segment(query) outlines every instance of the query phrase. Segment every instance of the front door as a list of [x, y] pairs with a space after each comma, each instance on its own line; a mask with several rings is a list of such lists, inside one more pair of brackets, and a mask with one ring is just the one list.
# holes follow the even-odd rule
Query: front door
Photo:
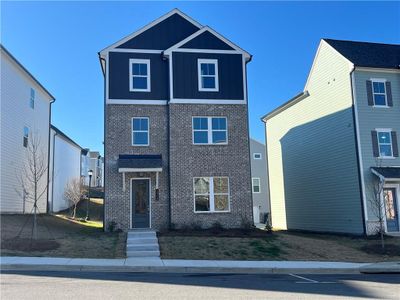
[[149, 205], [150, 187], [150, 183], [149, 179], [140, 179], [138, 180], [132, 180], [132, 191], [131, 189], [132, 197], [132, 228], [150, 228], [150, 209]]
[[392, 232], [399, 231], [399, 227], [398, 208], [398, 201], [396, 192], [396, 188], [384, 188], [383, 191], [385, 206], [387, 229], [388, 232]]

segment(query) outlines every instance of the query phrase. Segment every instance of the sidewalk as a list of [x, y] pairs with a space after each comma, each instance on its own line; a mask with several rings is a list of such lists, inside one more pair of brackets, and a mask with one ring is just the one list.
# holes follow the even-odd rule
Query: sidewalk
[[400, 262], [371, 264], [367, 263], [325, 262], [311, 261], [239, 261], [217, 260], [177, 260], [153, 258], [152, 259], [140, 258], [114, 259], [93, 259], [71, 258], [29, 257], [1, 257], [1, 270], [35, 270], [58, 271], [97, 271], [120, 272], [160, 272], [193, 273], [259, 273], [270, 274], [274, 273], [279, 274], [297, 273], [306, 274], [345, 274], [368, 273], [400, 273]]

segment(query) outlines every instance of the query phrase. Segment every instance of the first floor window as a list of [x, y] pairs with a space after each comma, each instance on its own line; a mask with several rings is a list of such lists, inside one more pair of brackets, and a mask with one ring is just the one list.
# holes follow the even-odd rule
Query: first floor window
[[378, 144], [379, 148], [379, 156], [382, 157], [391, 157], [393, 156], [391, 135], [391, 131], [377, 131]]
[[193, 122], [192, 126], [193, 130], [193, 144], [227, 144], [227, 121], [226, 117], [193, 117]]
[[260, 178], [252, 178], [252, 189], [253, 193], [259, 193], [261, 192], [260, 185]]
[[217, 91], [219, 90], [218, 75], [218, 61], [214, 59], [199, 59], [198, 62], [198, 83], [199, 91]]
[[229, 177], [195, 177], [194, 180], [194, 188], [195, 208], [195, 212], [225, 212], [229, 211]]
[[147, 117], [136, 117], [132, 118], [132, 145], [135, 146], [148, 146], [149, 144], [149, 118]]
[[135, 92], [150, 92], [150, 60], [146, 59], [129, 59], [130, 66], [129, 64], [130, 76], [130, 91]]
[[23, 145], [26, 149], [28, 147], [29, 137], [29, 128], [25, 126], [23, 132]]

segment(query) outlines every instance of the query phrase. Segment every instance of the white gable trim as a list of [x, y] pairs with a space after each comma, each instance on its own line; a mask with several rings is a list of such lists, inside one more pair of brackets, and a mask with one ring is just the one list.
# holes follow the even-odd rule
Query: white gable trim
[[[215, 36], [219, 39], [224, 42], [237, 51], [241, 53], [245, 56], [246, 60], [249, 61], [251, 57], [249, 53], [230, 41], [215, 31], [211, 28], [207, 26], [205, 26], [199, 30], [183, 40], [172, 46], [164, 51], [164, 56], [169, 56], [172, 52], [173, 51], [178, 50], [178, 48], [195, 38], [201, 34], [207, 31], [214, 35]], [[210, 49], [209, 48], [210, 52], [215, 52], [220, 51], [222, 50], [216, 50]], [[183, 49], [179, 49], [180, 52]]]
[[179, 15], [195, 26], [199, 28], [199, 29], [202, 28], [202, 25], [179, 10], [177, 9], [173, 9], [173, 10], [164, 15], [150, 23], [138, 30], [125, 37], [100, 51], [101, 55], [103, 56], [105, 51], [106, 52], [111, 49], [115, 48], [133, 38], [153, 27], [164, 20], [175, 14]]

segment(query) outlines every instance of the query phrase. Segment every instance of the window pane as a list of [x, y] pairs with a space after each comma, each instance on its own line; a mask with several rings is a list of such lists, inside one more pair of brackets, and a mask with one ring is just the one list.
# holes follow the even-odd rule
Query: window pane
[[147, 145], [148, 143], [148, 132], [134, 132], [133, 135], [133, 144], [136, 145]]
[[380, 156], [387, 156], [391, 157], [392, 156], [391, 145], [380, 145], [379, 148], [380, 152]]
[[193, 117], [194, 129], [201, 129], [205, 130], [208, 129], [208, 122], [207, 118], [196, 118], [198, 117], [194, 118]]
[[195, 178], [194, 182], [195, 194], [209, 194], [209, 178], [207, 177], [203, 177], [201, 178]]
[[140, 64], [140, 75], [147, 75], [147, 64]]
[[228, 211], [229, 207], [228, 202], [228, 195], [215, 195], [214, 198], [215, 211]]
[[34, 98], [31, 98], [30, 101], [30, 108], [34, 109]]
[[201, 75], [208, 75], [208, 64], [202, 63], [201, 64]]
[[215, 88], [215, 77], [202, 77], [202, 88]]
[[208, 132], [206, 131], [194, 131], [194, 143], [197, 144], [207, 144], [208, 142]]
[[148, 120], [147, 118], [143, 118], [141, 119], [140, 120], [140, 125], [141, 123], [140, 130], [148, 130]]
[[140, 64], [134, 63], [133, 62], [132, 69], [133, 75], [140, 75]]
[[212, 142], [216, 144], [221, 143], [226, 143], [226, 131], [213, 131], [212, 134]]
[[23, 146], [26, 147], [28, 146], [28, 138], [24, 136], [23, 139]]
[[373, 86], [374, 93], [385, 93], [385, 83], [383, 82], [375, 82], [374, 81]]
[[374, 94], [374, 99], [375, 105], [386, 105], [385, 95], [381, 94]]
[[389, 143], [391, 142], [390, 133], [391, 132], [378, 132], [378, 137], [379, 143]]
[[147, 89], [147, 77], [133, 77], [133, 89]]
[[254, 159], [261, 159], [262, 158], [260, 153], [254, 153]]
[[208, 211], [210, 210], [209, 203], [209, 196], [195, 196], [195, 210], [198, 211]]
[[27, 137], [29, 136], [29, 128], [28, 127], [24, 127], [24, 136]]
[[212, 118], [212, 129], [216, 129], [225, 130], [226, 128], [226, 119], [224, 118]]
[[137, 118], [134, 118], [133, 121], [133, 130], [140, 130], [141, 126], [141, 119]]
[[34, 98], [35, 96], [35, 91], [32, 87], [31, 89], [31, 98]]
[[214, 193], [228, 193], [228, 178], [224, 177], [214, 177]]
[[255, 193], [259, 193], [260, 191], [260, 187], [255, 185], [254, 187], [253, 185], [253, 192]]

